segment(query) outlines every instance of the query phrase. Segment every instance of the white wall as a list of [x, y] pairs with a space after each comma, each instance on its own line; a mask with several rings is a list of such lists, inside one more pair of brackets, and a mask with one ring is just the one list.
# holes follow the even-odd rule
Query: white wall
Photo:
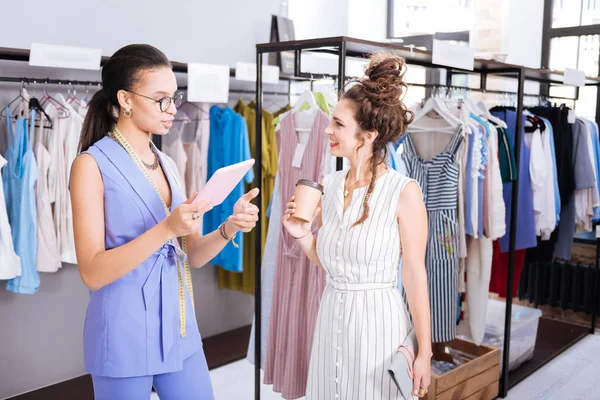
[[544, 4], [544, 0], [511, 0], [508, 9], [508, 13], [504, 15], [503, 52], [508, 54], [506, 61], [508, 63], [534, 68], [539, 68], [541, 64], [541, 54], [543, 22]]
[[300, 40], [323, 37], [341, 36], [348, 35], [349, 29], [349, 0], [289, 0], [289, 18], [293, 19], [296, 35], [296, 39]]
[[385, 41], [387, 38], [387, 0], [349, 0], [349, 11], [348, 36], [369, 40], [378, 41]]
[[185, 62], [207, 62], [234, 65], [236, 61], [255, 61], [255, 43], [268, 41], [271, 14], [279, 12], [279, 0], [227, 1], [197, 0], [193, 1], [175, 0], [170, 2], [162, 0], [104, 0], [95, 2], [75, 0], [34, 0], [27, 3], [26, 14], [22, 3], [15, 1], [2, 1], [2, 23], [0, 27], [0, 45], [4, 47], [28, 48], [34, 42], [101, 48], [104, 55], [110, 55], [124, 45], [132, 43], [149, 43], [163, 50], [171, 60]]

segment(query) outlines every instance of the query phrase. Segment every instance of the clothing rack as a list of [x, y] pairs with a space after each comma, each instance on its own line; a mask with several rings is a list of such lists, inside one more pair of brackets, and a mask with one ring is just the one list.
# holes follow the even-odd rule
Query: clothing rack
[[97, 81], [88, 81], [70, 80], [60, 79], [42, 78], [20, 77], [0, 77], [0, 82], [21, 83], [24, 85], [27, 84], [44, 84], [61, 85], [84, 86], [101, 86], [101, 82]]
[[[349, 57], [363, 59], [379, 51], [389, 51], [404, 57], [408, 65], [446, 70], [446, 88], [452, 88], [452, 75], [480, 75], [480, 87], [467, 90], [495, 93], [487, 88], [487, 79], [490, 75], [501, 77], [516, 79], [518, 84], [516, 95], [516, 110], [517, 116], [514, 149], [517, 169], [520, 161], [520, 149], [522, 125], [525, 80], [549, 84], [564, 85], [563, 73], [542, 69], [536, 69], [488, 60], [475, 59], [473, 71], [433, 64], [431, 52], [407, 47], [397, 44], [381, 43], [342, 36], [305, 40], [257, 44], [256, 49], [257, 78], [256, 83], [257, 102], [256, 113], [256, 165], [262, 165], [262, 99], [263, 93], [262, 70], [258, 67], [263, 64], [263, 56], [267, 53], [294, 52], [294, 77], [312, 80], [316, 78], [332, 78], [331, 75], [313, 74], [302, 71], [302, 55], [308, 53], [323, 53], [332, 54], [338, 57], [338, 71], [337, 75], [338, 89], [343, 88], [346, 81], [346, 62]], [[511, 332], [512, 297], [507, 295], [506, 304], [505, 327], [500, 397], [506, 397], [509, 389], [547, 363], [575, 343], [593, 331], [593, 327], [586, 329], [567, 343], [552, 342], [556, 347], [549, 357], [529, 363], [526, 373], [517, 374], [523, 367], [509, 374], [509, 351]], [[262, 334], [261, 317], [261, 259], [261, 228], [260, 224], [255, 227], [256, 240], [255, 257], [255, 322], [255, 399], [260, 400], [261, 376], [261, 338]], [[517, 179], [513, 182], [509, 239], [509, 249], [507, 293], [513, 293], [513, 285], [518, 195], [518, 174]], [[585, 86], [600, 86], [600, 78], [586, 78]], [[260, 166], [256, 171], [256, 179], [260, 188], [262, 173]], [[342, 159], [338, 158], [335, 165], [339, 171], [343, 168]], [[600, 249], [596, 257], [596, 269], [600, 267], [598, 262]], [[565, 324], [567, 328], [579, 327], [573, 324]], [[262, 191], [256, 201], [261, 204]], [[540, 328], [538, 334], [543, 334], [544, 329]], [[598, 278], [595, 286], [598, 288]]]

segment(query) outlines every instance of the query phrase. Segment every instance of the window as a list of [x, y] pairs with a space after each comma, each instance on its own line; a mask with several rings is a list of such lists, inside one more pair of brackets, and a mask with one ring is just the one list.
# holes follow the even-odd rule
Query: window
[[[549, 47], [549, 52], [542, 61], [542, 65], [547, 65], [550, 69], [563, 71], [567, 68], [572, 68], [584, 71], [587, 76], [598, 76], [600, 69], [599, 61], [600, 53], [600, 0], [545, 0], [546, 7], [552, 6], [552, 22], [550, 27], [546, 26], [544, 31], [545, 41]], [[578, 93], [578, 97], [574, 105], [578, 115], [600, 121], [600, 116], [596, 114], [600, 94], [597, 87], [591, 86], [580, 87], [577, 91], [574, 87], [560, 86], [552, 86], [549, 90], [550, 96], [572, 97]], [[570, 107], [572, 102], [565, 101]], [[596, 27], [589, 27], [589, 25], [599, 25]]]
[[600, 0], [554, 0], [552, 28], [558, 28], [580, 26], [593, 25], [600, 24]]

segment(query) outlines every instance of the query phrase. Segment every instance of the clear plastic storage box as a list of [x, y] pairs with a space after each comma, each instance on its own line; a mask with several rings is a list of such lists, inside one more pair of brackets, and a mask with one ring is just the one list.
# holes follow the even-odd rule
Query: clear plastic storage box
[[[509, 370], [513, 370], [517, 368], [526, 361], [533, 357], [536, 342], [539, 319], [542, 314], [541, 310], [533, 308], [521, 306], [513, 304], [512, 309], [511, 334], [509, 360]], [[504, 302], [489, 298], [488, 302], [485, 331], [485, 335], [482, 344], [487, 346], [499, 348], [503, 351], [504, 335], [505, 311], [506, 306]]]

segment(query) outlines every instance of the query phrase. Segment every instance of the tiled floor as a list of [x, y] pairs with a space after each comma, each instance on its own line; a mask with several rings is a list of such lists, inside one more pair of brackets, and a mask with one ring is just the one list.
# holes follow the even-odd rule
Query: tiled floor
[[[587, 337], [510, 391], [506, 400], [600, 400], [600, 334]], [[254, 366], [245, 360], [244, 360], [210, 371], [216, 400], [252, 400], [254, 396]], [[273, 392], [271, 386], [262, 385], [261, 400], [282, 400], [281, 396]], [[157, 396], [153, 396], [152, 400], [159, 400]]]

